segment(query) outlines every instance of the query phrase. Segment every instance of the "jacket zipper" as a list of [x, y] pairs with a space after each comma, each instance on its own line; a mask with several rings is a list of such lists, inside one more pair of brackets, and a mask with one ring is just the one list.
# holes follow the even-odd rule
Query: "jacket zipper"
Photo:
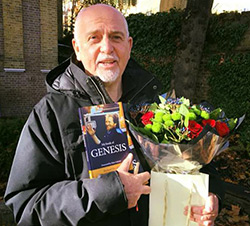
[[90, 76], [89, 79], [90, 79], [92, 83], [95, 87], [97, 91], [100, 95], [102, 99], [104, 104], [106, 104], [106, 102], [105, 98], [103, 94], [100, 90], [98, 86], [96, 84]]
[[147, 85], [148, 87], [148, 83], [149, 85], [154, 79], [155, 78], [151, 78], [141, 89], [136, 92], [132, 98], [130, 98], [129, 102], [130, 102], [144, 89]]

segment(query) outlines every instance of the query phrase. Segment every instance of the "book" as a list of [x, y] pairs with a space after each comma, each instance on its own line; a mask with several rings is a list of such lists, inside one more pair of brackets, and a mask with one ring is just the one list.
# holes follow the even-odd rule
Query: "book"
[[[135, 165], [138, 158], [135, 153], [133, 144], [125, 122], [123, 107], [121, 101], [116, 103], [104, 104], [92, 106], [88, 106], [79, 108], [79, 114], [85, 148], [89, 173], [89, 178], [95, 178], [102, 174], [108, 173], [116, 170], [129, 153], [132, 152], [134, 156], [133, 165]], [[133, 169], [133, 166], [130, 167]]]

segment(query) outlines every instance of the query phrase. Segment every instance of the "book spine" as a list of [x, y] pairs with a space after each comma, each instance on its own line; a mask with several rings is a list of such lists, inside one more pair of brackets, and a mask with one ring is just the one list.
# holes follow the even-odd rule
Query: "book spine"
[[79, 115], [81, 127], [83, 140], [85, 151], [87, 163], [89, 171], [90, 178], [92, 178], [91, 169], [92, 168], [91, 165], [89, 155], [88, 148], [86, 140], [86, 128], [84, 122], [82, 110], [83, 109], [79, 108]]
[[128, 145], [131, 151], [134, 147], [134, 146], [131, 138], [127, 128], [125, 120], [123, 107], [122, 102], [118, 102], [119, 108], [119, 116], [121, 125], [120, 126], [124, 129], [122, 129], [125, 133], [126, 131], [128, 141]]

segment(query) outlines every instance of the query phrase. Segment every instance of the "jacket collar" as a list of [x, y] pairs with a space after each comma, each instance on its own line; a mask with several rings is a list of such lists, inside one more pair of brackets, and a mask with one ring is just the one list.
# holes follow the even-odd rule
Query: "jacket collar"
[[[76, 97], [80, 97], [84, 96], [90, 98], [93, 104], [110, 103], [112, 101], [105, 89], [103, 84], [99, 77], [95, 76], [89, 76], [85, 74], [83, 64], [77, 60], [74, 53], [71, 58], [64, 62], [49, 73], [46, 78], [47, 88], [49, 92], [55, 92], [64, 93]], [[132, 59], [130, 59], [122, 77], [123, 91], [120, 101], [127, 102], [133, 99], [136, 99], [141, 90], [145, 88], [147, 85], [153, 81], [155, 82], [154, 84], [159, 87], [157, 90], [162, 86], [157, 81], [154, 76], [142, 68]]]

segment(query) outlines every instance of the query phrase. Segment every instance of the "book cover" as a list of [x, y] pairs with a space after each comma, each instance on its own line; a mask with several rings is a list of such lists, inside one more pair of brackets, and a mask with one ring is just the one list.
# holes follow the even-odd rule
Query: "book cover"
[[116, 170], [128, 154], [130, 152], [132, 152], [134, 156], [133, 165], [135, 164], [138, 158], [133, 151], [134, 146], [133, 145], [132, 140], [128, 132], [125, 121], [122, 103], [118, 102], [119, 103], [104, 104], [100, 105], [90, 106], [79, 108], [79, 114], [85, 147], [90, 178], [94, 178], [98, 177], [98, 175], [107, 173]]

